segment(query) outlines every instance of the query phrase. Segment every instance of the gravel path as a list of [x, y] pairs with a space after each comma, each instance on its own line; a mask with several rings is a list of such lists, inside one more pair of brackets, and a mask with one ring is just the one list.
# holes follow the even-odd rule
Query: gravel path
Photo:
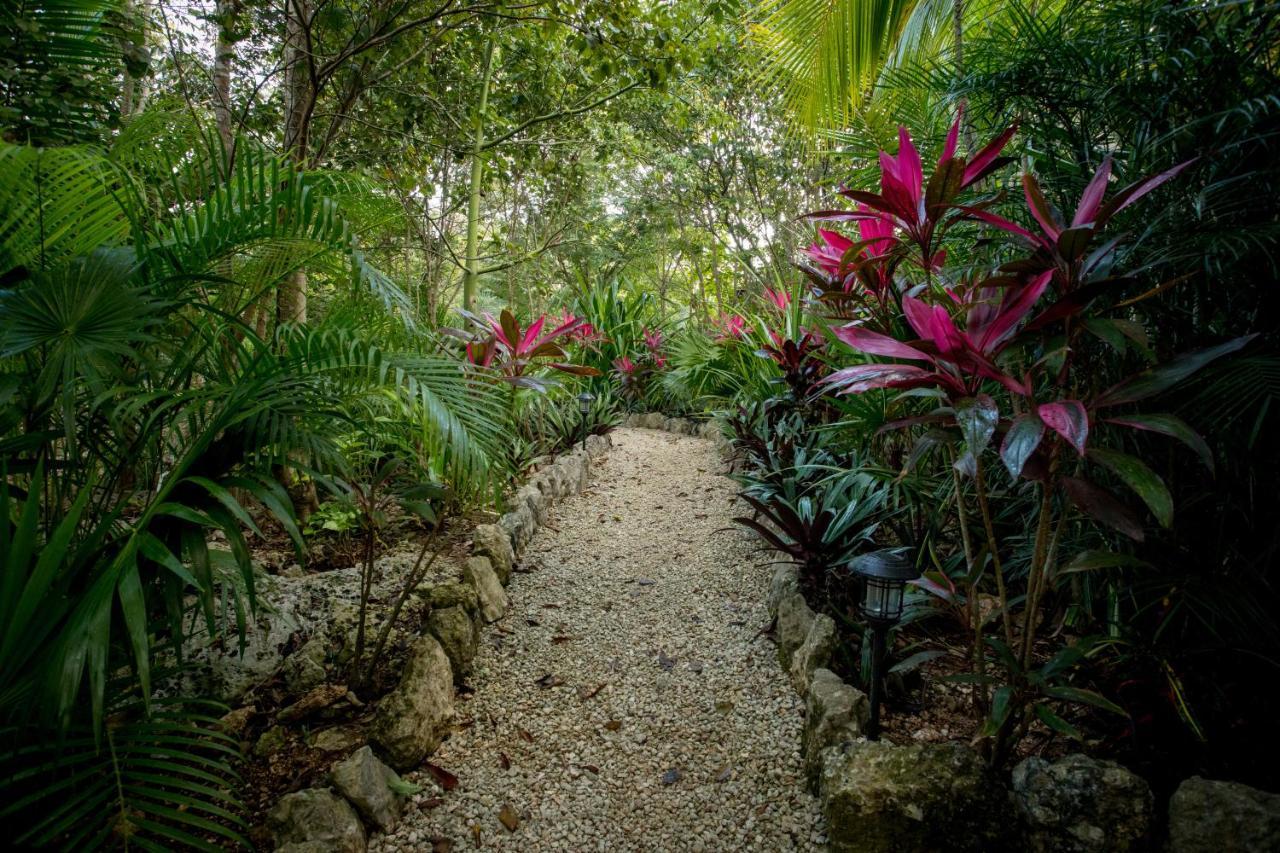
[[[772, 641], [759, 633], [767, 621], [764, 603], [769, 571], [744, 534], [730, 529], [734, 489], [708, 440], [640, 429], [618, 429], [612, 451], [597, 464], [589, 491], [559, 502], [524, 554], [524, 570], [511, 581], [512, 611], [487, 630], [472, 678], [475, 694], [458, 704], [464, 724], [430, 760], [459, 778], [452, 792], [417, 794], [395, 834], [373, 838], [370, 850], [597, 850], [819, 850], [825, 841], [815, 801], [803, 789], [798, 748], [802, 705], [779, 667]], [[414, 773], [408, 779], [432, 788], [427, 774]]]

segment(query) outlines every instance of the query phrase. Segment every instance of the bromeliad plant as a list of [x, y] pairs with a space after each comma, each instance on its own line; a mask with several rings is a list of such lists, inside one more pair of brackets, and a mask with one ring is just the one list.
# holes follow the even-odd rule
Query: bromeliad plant
[[[1143, 338], [1128, 309], [1156, 290], [1125, 301], [1118, 298], [1128, 280], [1112, 273], [1120, 237], [1092, 246], [1112, 217], [1179, 173], [1186, 163], [1127, 187], [1105, 199], [1111, 164], [1106, 160], [1086, 189], [1069, 225], [1049, 206], [1033, 176], [1022, 179], [1027, 206], [1041, 233], [1037, 234], [987, 210], [994, 200], [960, 203], [961, 193], [997, 167], [1011, 128], [968, 161], [956, 154], [957, 120], [932, 176], [925, 182], [916, 148], [903, 128], [897, 156], [881, 155], [882, 193], [841, 190], [859, 205], [855, 212], [821, 211], [816, 218], [875, 223], [872, 240], [854, 243], [827, 231], [811, 253], [826, 274], [865, 282], [870, 270], [891, 271], [882, 288], [897, 298], [879, 302], [892, 316], [874, 314], [834, 330], [835, 338], [873, 360], [836, 371], [824, 383], [838, 395], [887, 389], [931, 397], [939, 404], [927, 413], [888, 424], [886, 428], [930, 427], [922, 442], [949, 447], [966, 569], [962, 582], [970, 609], [976, 682], [990, 689], [986, 733], [993, 763], [1002, 763], [1035, 718], [1062, 734], [1075, 732], [1054, 710], [1055, 702], [1084, 702], [1113, 711], [1120, 710], [1097, 694], [1065, 683], [1083, 653], [1060, 653], [1047, 668], [1036, 666], [1035, 652], [1043, 605], [1067, 560], [1058, 553], [1065, 526], [1080, 514], [1139, 541], [1143, 535], [1141, 520], [1102, 483], [1111, 479], [1132, 488], [1164, 527], [1172, 523], [1172, 501], [1162, 479], [1141, 459], [1099, 444], [1096, 434], [1122, 426], [1176, 437], [1208, 460], [1205, 443], [1188, 425], [1170, 414], [1118, 413], [1118, 409], [1165, 392], [1209, 362], [1245, 346], [1248, 336], [1179, 357], [1102, 388], [1096, 363], [1084, 360], [1086, 332], [1108, 343]], [[994, 275], [947, 283], [943, 236], [965, 220], [980, 220], [1029, 243], [1032, 255], [1003, 265]], [[998, 455], [1014, 484], [1027, 480], [1038, 493], [1025, 575], [1017, 579], [1009, 572], [1012, 548], [997, 536], [988, 456]], [[988, 637], [978, 607], [979, 591], [989, 565], [999, 602], [1000, 636]], [[971, 535], [965, 481], [971, 481], [981, 527], [978, 537]], [[988, 674], [987, 647], [993, 648], [1004, 680]], [[1090, 564], [1118, 565], [1094, 554]], [[892, 237], [878, 230], [882, 222], [892, 224]], [[1011, 585], [1020, 580], [1023, 591], [1016, 597]]]

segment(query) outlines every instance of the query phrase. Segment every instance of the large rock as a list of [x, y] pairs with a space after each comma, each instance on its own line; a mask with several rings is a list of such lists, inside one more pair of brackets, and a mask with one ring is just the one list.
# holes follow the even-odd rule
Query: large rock
[[869, 700], [865, 694], [844, 682], [829, 669], [819, 668], [813, 672], [806, 697], [806, 711], [801, 743], [806, 775], [810, 787], [816, 792], [821, 775], [823, 751], [830, 747], [857, 741], [862, 737], [870, 716]]
[[366, 846], [365, 830], [353, 807], [344, 799], [328, 789], [312, 788], [285, 795], [268, 814], [267, 822], [278, 850], [287, 850], [297, 853], [307, 850], [325, 850], [334, 853], [364, 853]]
[[370, 747], [364, 746], [343, 761], [337, 763], [333, 766], [330, 777], [334, 788], [351, 803], [362, 818], [369, 824], [386, 833], [393, 831], [399, 820], [403, 807], [404, 797], [391, 787], [402, 783], [397, 773], [375, 757]]
[[814, 620], [814, 614], [799, 592], [786, 595], [780, 602], [778, 607], [776, 629], [779, 661], [784, 671], [789, 672], [794, 654], [804, 644]]
[[326, 682], [328, 677], [325, 665], [327, 653], [327, 643], [322, 637], [313, 637], [285, 660], [281, 668], [281, 673], [288, 691], [294, 695], [300, 695]]
[[1012, 775], [1013, 791], [1026, 826], [1026, 849], [1035, 853], [1125, 853], [1148, 849], [1154, 806], [1152, 791], [1144, 780], [1116, 763], [1074, 754], [1052, 763], [1037, 757], [1028, 758], [1015, 767]]
[[508, 512], [499, 518], [498, 525], [509, 536], [514, 553], [519, 555], [531, 539], [537, 528], [536, 519], [525, 503], [518, 503]]
[[370, 727], [370, 736], [396, 770], [413, 769], [437, 748], [449, 730], [454, 718], [453, 677], [449, 661], [439, 642], [434, 637], [426, 636], [418, 639], [411, 648], [398, 686], [381, 700]]
[[456, 683], [461, 683], [470, 671], [479, 645], [480, 635], [478, 621], [480, 614], [479, 598], [475, 588], [471, 584], [451, 582], [433, 587], [424, 597], [428, 610], [425, 627], [440, 643], [451, 663]]
[[818, 614], [813, 617], [804, 641], [792, 656], [789, 673], [794, 688], [802, 696], [807, 693], [813, 673], [819, 668], [828, 666], [836, 646], [836, 626], [833, 620], [824, 614]]
[[1013, 807], [1009, 793], [973, 751], [957, 743], [894, 745], [881, 740], [828, 748], [823, 754], [823, 767], [820, 779], [820, 803], [826, 818], [830, 849], [847, 853], [934, 853], [945, 850], [954, 853], [992, 853], [1015, 850], [1016, 820], [1012, 820]]
[[1193, 777], [1184, 781], [1175, 792], [1169, 803], [1169, 853], [1280, 853], [1280, 794], [1265, 792], [1239, 783], [1206, 780], [1200, 777]]
[[510, 606], [509, 599], [488, 559], [483, 557], [471, 557], [464, 563], [463, 574], [464, 580], [473, 587], [477, 594], [482, 618], [489, 624], [503, 617]]
[[779, 607], [783, 599], [800, 591], [799, 582], [799, 570], [797, 566], [791, 563], [783, 563], [777, 567], [771, 580], [766, 602], [769, 615], [771, 619], [777, 619]]
[[534, 485], [526, 484], [517, 491], [515, 498], [517, 502], [524, 505], [534, 520], [537, 526], [544, 524], [546, 519], [547, 502], [541, 491]]
[[515, 564], [516, 557], [509, 537], [505, 531], [496, 524], [478, 525], [473, 532], [472, 543], [472, 551], [474, 555], [487, 558], [502, 584], [508, 583]]
[[586, 444], [586, 448], [588, 457], [594, 460], [604, 455], [613, 442], [608, 435], [593, 434], [587, 437]]

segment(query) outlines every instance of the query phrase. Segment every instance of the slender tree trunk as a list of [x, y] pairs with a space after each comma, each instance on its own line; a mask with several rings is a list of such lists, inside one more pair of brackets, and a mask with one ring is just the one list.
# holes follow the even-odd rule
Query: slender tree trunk
[[[126, 68], [122, 84], [120, 113], [122, 118], [129, 118], [142, 110], [149, 95], [149, 89], [146, 77], [136, 77]], [[141, 4], [128, 0], [124, 6], [125, 16], [130, 17], [136, 15], [140, 41], [144, 49], [149, 49], [151, 14], [151, 0], [142, 0]]]
[[232, 116], [230, 98], [231, 73], [235, 54], [235, 28], [240, 10], [240, 0], [217, 0], [215, 7], [217, 34], [211, 71], [213, 109], [216, 128], [222, 143], [225, 154], [229, 159], [233, 142]]
[[[284, 150], [294, 163], [303, 166], [307, 163], [310, 107], [314, 96], [308, 64], [306, 31], [311, 18], [311, 0], [286, 0], [285, 59], [285, 107]], [[307, 318], [307, 277], [305, 271], [297, 270], [288, 277], [277, 293], [276, 314], [278, 323], [305, 323]]]
[[463, 285], [463, 306], [467, 311], [474, 310], [479, 266], [478, 253], [480, 205], [483, 176], [483, 159], [485, 116], [491, 79], [496, 37], [491, 36], [485, 49], [478, 105], [474, 117], [467, 225], [466, 268]]

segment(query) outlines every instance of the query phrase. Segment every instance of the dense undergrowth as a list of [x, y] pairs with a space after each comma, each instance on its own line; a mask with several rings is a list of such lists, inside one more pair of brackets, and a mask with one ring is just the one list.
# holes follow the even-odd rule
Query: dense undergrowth
[[[891, 648], [898, 676], [923, 671], [965, 686], [975, 744], [996, 766], [1029, 749], [1072, 747], [1120, 758], [1167, 786], [1196, 771], [1276, 787], [1273, 681], [1280, 657], [1274, 599], [1276, 354], [1277, 6], [1268, 2], [1193, 6], [1156, 0], [1007, 4], [970, 29], [963, 53], [923, 49], [883, 66], [849, 126], [821, 141], [822, 156], [764, 130], [775, 113], [743, 111], [746, 76], [726, 60], [734, 39], [712, 40], [693, 78], [696, 96], [661, 103], [693, 141], [676, 145], [650, 102], [591, 126], [581, 149], [607, 164], [590, 173], [576, 155], [556, 172], [545, 149], [490, 162], [499, 186], [546, 179], [509, 206], [574, 205], [582, 238], [560, 247], [553, 217], [511, 213], [487, 239], [512, 260], [479, 271], [475, 239], [460, 260], [440, 229], [477, 219], [447, 205], [447, 182], [480, 157], [484, 133], [418, 146], [421, 112], [396, 89], [379, 107], [402, 118], [405, 136], [336, 144], [326, 160], [272, 149], [261, 131], [283, 106], [253, 106], [229, 137], [222, 112], [163, 97], [132, 112], [103, 106], [135, 74], [142, 40], [119, 2], [25, 4], [1, 19], [9, 42], [35, 59], [5, 71], [0, 176], [0, 814], [19, 846], [200, 846], [248, 843], [237, 791], [238, 747], [215, 726], [223, 710], [203, 697], [158, 697], [196, 630], [218, 633], [232, 650], [257, 609], [255, 546], [288, 540], [300, 562], [330, 539], [369, 577], [378, 548], [407, 531], [428, 543], [452, 519], [495, 505], [539, 462], [636, 410], [721, 418], [739, 453], [745, 526], [799, 566], [806, 595], [841, 624], [843, 674], [866, 681], [869, 652], [848, 560], [871, 548], [904, 547], [922, 573]], [[507, 45], [512, 66], [549, 61], [566, 79], [610, 82], [617, 61], [588, 39], [567, 70], [529, 31]], [[475, 45], [443, 40], [437, 92], [457, 92], [499, 34], [477, 29]], [[410, 145], [441, 152], [441, 173], [405, 184], [393, 168]], [[618, 190], [608, 157], [623, 157], [643, 179], [620, 215], [599, 199]], [[685, 55], [661, 57], [643, 76], [654, 100]], [[357, 662], [376, 669], [385, 639], [362, 630]], [[164, 73], [181, 89], [184, 54], [175, 48]], [[713, 3], [717, 34], [739, 22]], [[380, 157], [381, 170], [350, 167], [363, 156]], [[481, 301], [460, 305], [479, 278]]]

